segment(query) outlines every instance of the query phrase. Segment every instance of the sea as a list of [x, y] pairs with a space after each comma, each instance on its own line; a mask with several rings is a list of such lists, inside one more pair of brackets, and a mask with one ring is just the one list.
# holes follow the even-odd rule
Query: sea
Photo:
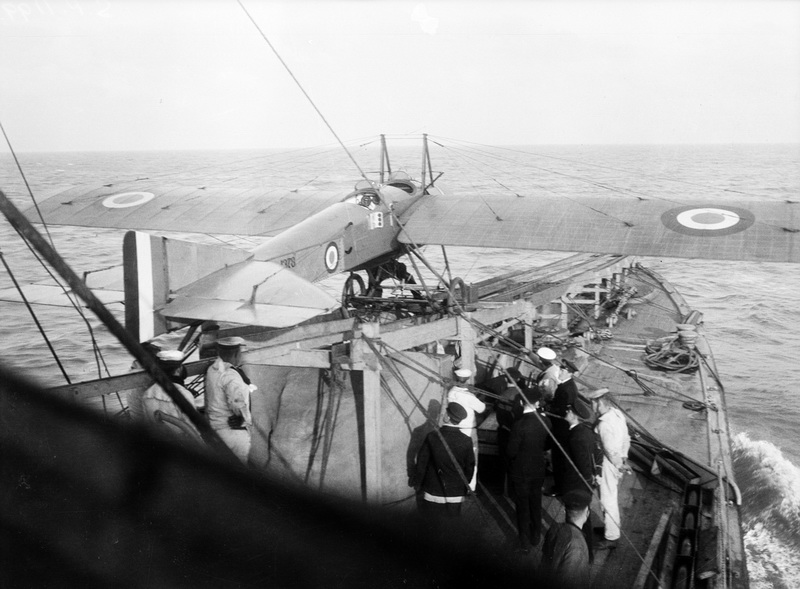
[[[751, 588], [800, 588], [800, 309], [795, 299], [800, 291], [800, 265], [776, 263], [646, 258], [639, 260], [673, 283], [692, 308], [700, 310], [725, 389], [734, 453], [736, 477], [742, 492], [746, 547]], [[475, 199], [487, 194], [563, 196], [609, 196], [687, 201], [744, 203], [767, 199], [800, 202], [800, 144], [507, 146], [501, 148], [460, 140], [431, 137], [430, 157], [437, 185]], [[241, 186], [284, 187], [297, 192], [298, 199], [316, 189], [351, 191], [362, 173], [371, 178], [381, 168], [375, 138], [346, 143], [349, 154], [337, 146], [283, 150], [102, 152], [0, 154], [0, 189], [24, 210], [55, 192], [78, 184], [99, 185], [124, 181], [155, 181], [171, 184]], [[132, 360], [89, 312], [66, 307], [34, 305], [35, 315], [61, 363], [59, 367], [25, 304], [1, 301], [0, 363], [49, 386], [127, 371]], [[114, 274], [121, 264], [122, 230], [70, 227], [48, 227], [49, 235], [58, 251], [79, 274]], [[446, 252], [453, 274], [468, 282], [559, 259], [565, 253], [450, 248]], [[4, 219], [0, 223], [0, 248], [4, 265], [0, 270], [0, 290], [14, 287], [13, 279], [24, 285], [55, 285], [52, 279]], [[419, 178], [423, 158], [419, 138], [390, 137], [390, 166]], [[178, 237], [252, 247], [260, 240], [238, 236], [200, 236], [183, 232]], [[443, 263], [441, 248], [424, 248], [432, 264]], [[341, 276], [322, 285], [338, 296]], [[106, 410], [120, 410], [119, 399], [105, 398]], [[112, 302], [110, 309], [122, 321], [122, 305]], [[786, 222], [800, 225], [800, 212]], [[435, 285], [437, 278], [429, 273], [425, 279]], [[101, 353], [94, 353], [93, 339]]]

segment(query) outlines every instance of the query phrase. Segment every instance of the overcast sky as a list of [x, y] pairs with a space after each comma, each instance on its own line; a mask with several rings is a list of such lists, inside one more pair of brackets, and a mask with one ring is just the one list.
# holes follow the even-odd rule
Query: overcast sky
[[[244, 1], [244, 5], [337, 133], [345, 140], [378, 135], [422, 133], [492, 144], [800, 142], [800, 0], [770, 1], [487, 1]], [[17, 151], [286, 147], [330, 144], [334, 138], [236, 0], [129, 0], [32, 0], [0, 2], [0, 118]]]

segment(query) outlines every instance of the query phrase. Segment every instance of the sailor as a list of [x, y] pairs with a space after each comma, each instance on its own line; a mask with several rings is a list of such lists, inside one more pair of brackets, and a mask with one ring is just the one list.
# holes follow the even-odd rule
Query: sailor
[[543, 395], [543, 401], [545, 405], [549, 404], [553, 397], [559, 382], [559, 377], [561, 370], [555, 351], [546, 347], [542, 347], [537, 350], [536, 355], [544, 367], [536, 379], [536, 384], [541, 388]]
[[518, 533], [521, 551], [529, 552], [532, 547], [538, 544], [541, 538], [541, 506], [542, 488], [545, 476], [545, 464], [544, 453], [550, 422], [546, 416], [537, 413], [541, 399], [541, 392], [537, 387], [526, 392], [522, 416], [512, 426], [507, 449], [512, 494], [516, 509]]
[[447, 404], [443, 425], [439, 430], [430, 432], [426, 437], [417, 456], [414, 478], [414, 486], [423, 490], [423, 500], [420, 507], [436, 519], [457, 517], [461, 512], [461, 507], [468, 492], [468, 482], [471, 478], [475, 467], [474, 453], [470, 439], [458, 426], [467, 416], [467, 410], [458, 403], [451, 402]]
[[483, 413], [487, 406], [473, 393], [465, 386], [473, 373], [470, 369], [464, 368], [459, 368], [454, 371], [456, 383], [449, 391], [447, 397], [448, 403], [452, 402], [460, 404], [467, 412], [466, 416], [458, 425], [466, 435], [470, 437], [472, 441], [475, 458], [475, 468], [471, 476], [470, 485], [470, 489], [475, 492], [477, 484], [478, 446], [478, 440], [476, 422], [476, 413]]
[[551, 446], [551, 455], [554, 483], [546, 494], [553, 496], [557, 496], [563, 493], [565, 475], [570, 466], [562, 449], [566, 446], [569, 430], [569, 425], [565, 419], [567, 407], [579, 404], [577, 387], [572, 377], [572, 373], [570, 369], [570, 363], [564, 362], [565, 366], [560, 366], [556, 378], [556, 387], [551, 401], [548, 407], [548, 411], [558, 417], [553, 422], [552, 433], [555, 441]]
[[[565, 421], [569, 425], [564, 447], [571, 462], [567, 461], [562, 487], [564, 498], [577, 491], [591, 493], [594, 486], [594, 480], [595, 470], [594, 465], [595, 435], [590, 425], [580, 420], [588, 420], [591, 415], [589, 411], [581, 402], [575, 405], [567, 405], [565, 412]], [[591, 514], [590, 510], [582, 529], [589, 551], [589, 561], [593, 561], [593, 544]]]
[[522, 404], [520, 392], [526, 391], [524, 378], [518, 369], [513, 366], [505, 370], [506, 385], [498, 400], [495, 404], [495, 414], [498, 425], [497, 432], [497, 441], [498, 451], [504, 470], [504, 482], [508, 475], [508, 464], [506, 451], [511, 430], [514, 422], [522, 413]]
[[[155, 430], [160, 432], [167, 431], [177, 434], [172, 425], [168, 431], [156, 415], [157, 410], [166, 416], [179, 420], [200, 439], [200, 435], [195, 426], [186, 415], [159, 384], [154, 383], [139, 397], [139, 403], [131, 403], [134, 414], [139, 413], [143, 421]], [[193, 405], [195, 400], [191, 392], [184, 387], [185, 368], [182, 364], [184, 357], [181, 351], [175, 350], [164, 350], [156, 353], [156, 359], [160, 368], [167, 374], [183, 397]], [[178, 434], [179, 439], [184, 440], [185, 438], [182, 434]]]
[[205, 373], [205, 409], [210, 425], [243, 463], [247, 463], [251, 442], [250, 430], [252, 423], [250, 408], [250, 394], [256, 387], [245, 380], [246, 376], [239, 368], [244, 340], [239, 337], [228, 337], [217, 340], [217, 358]]
[[585, 490], [572, 490], [563, 496], [566, 513], [565, 522], [552, 525], [546, 534], [542, 549], [542, 568], [546, 579], [552, 586], [570, 589], [587, 589], [590, 585], [590, 553], [582, 535], [581, 530], [589, 516], [590, 510], [591, 492]]
[[618, 486], [623, 474], [632, 472], [627, 463], [630, 440], [625, 416], [614, 404], [606, 387], [588, 392], [584, 396], [591, 400], [593, 410], [599, 416], [595, 428], [602, 442], [604, 456], [602, 464], [601, 475], [598, 479], [599, 484], [601, 505], [604, 513], [604, 539], [595, 546], [597, 550], [614, 549], [620, 536], [620, 514], [618, 500]]

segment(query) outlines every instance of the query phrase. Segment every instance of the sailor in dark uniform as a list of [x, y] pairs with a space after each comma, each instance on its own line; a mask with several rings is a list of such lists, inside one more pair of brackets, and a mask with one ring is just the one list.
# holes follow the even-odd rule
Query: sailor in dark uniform
[[[591, 493], [594, 486], [595, 467], [593, 456], [595, 448], [595, 434], [589, 424], [581, 422], [581, 419], [588, 419], [592, 416], [589, 411], [581, 402], [574, 406], [568, 405], [565, 412], [566, 421], [568, 429], [564, 447], [572, 463], [566, 462], [563, 480], [563, 488], [564, 496], [577, 491]], [[588, 548], [590, 563], [593, 559], [593, 531], [590, 511], [582, 528]]]
[[512, 426], [507, 449], [507, 456], [509, 463], [509, 476], [512, 487], [512, 494], [516, 508], [518, 532], [521, 550], [527, 552], [540, 541], [542, 520], [541, 515], [541, 506], [542, 488], [545, 476], [545, 462], [544, 458], [545, 444], [550, 426], [550, 420], [545, 416], [538, 413], [541, 396], [541, 389], [535, 388], [526, 392], [523, 414]]
[[547, 533], [543, 544], [541, 565], [543, 573], [550, 586], [571, 589], [587, 589], [590, 585], [590, 559], [588, 549], [581, 532], [582, 527], [588, 516], [591, 494], [588, 490], [573, 490], [563, 495], [566, 511], [566, 522], [552, 525]]
[[445, 422], [440, 429], [429, 433], [424, 441], [417, 457], [414, 482], [423, 493], [423, 500], [420, 506], [422, 510], [437, 519], [441, 517], [452, 518], [460, 515], [462, 505], [469, 490], [469, 483], [475, 467], [475, 460], [471, 438], [462, 431], [457, 425], [467, 417], [467, 410], [458, 403], [450, 402], [446, 409]]
[[548, 407], [548, 411], [558, 417], [553, 419], [552, 430], [553, 436], [556, 442], [551, 445], [551, 456], [554, 482], [553, 487], [546, 493], [551, 496], [558, 496], [564, 492], [564, 478], [569, 466], [564, 453], [569, 429], [569, 425], [565, 419], [567, 407], [577, 405], [578, 391], [570, 370], [566, 366], [558, 370], [557, 383], [553, 397]]

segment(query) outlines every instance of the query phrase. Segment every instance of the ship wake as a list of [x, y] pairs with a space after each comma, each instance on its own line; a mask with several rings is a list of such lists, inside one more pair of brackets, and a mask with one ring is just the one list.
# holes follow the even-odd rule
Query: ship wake
[[744, 498], [742, 509], [748, 564], [751, 586], [755, 589], [799, 587], [800, 583], [800, 469], [784, 456], [780, 450], [770, 442], [753, 440], [745, 433], [739, 433], [734, 440], [734, 464], [735, 474]]

